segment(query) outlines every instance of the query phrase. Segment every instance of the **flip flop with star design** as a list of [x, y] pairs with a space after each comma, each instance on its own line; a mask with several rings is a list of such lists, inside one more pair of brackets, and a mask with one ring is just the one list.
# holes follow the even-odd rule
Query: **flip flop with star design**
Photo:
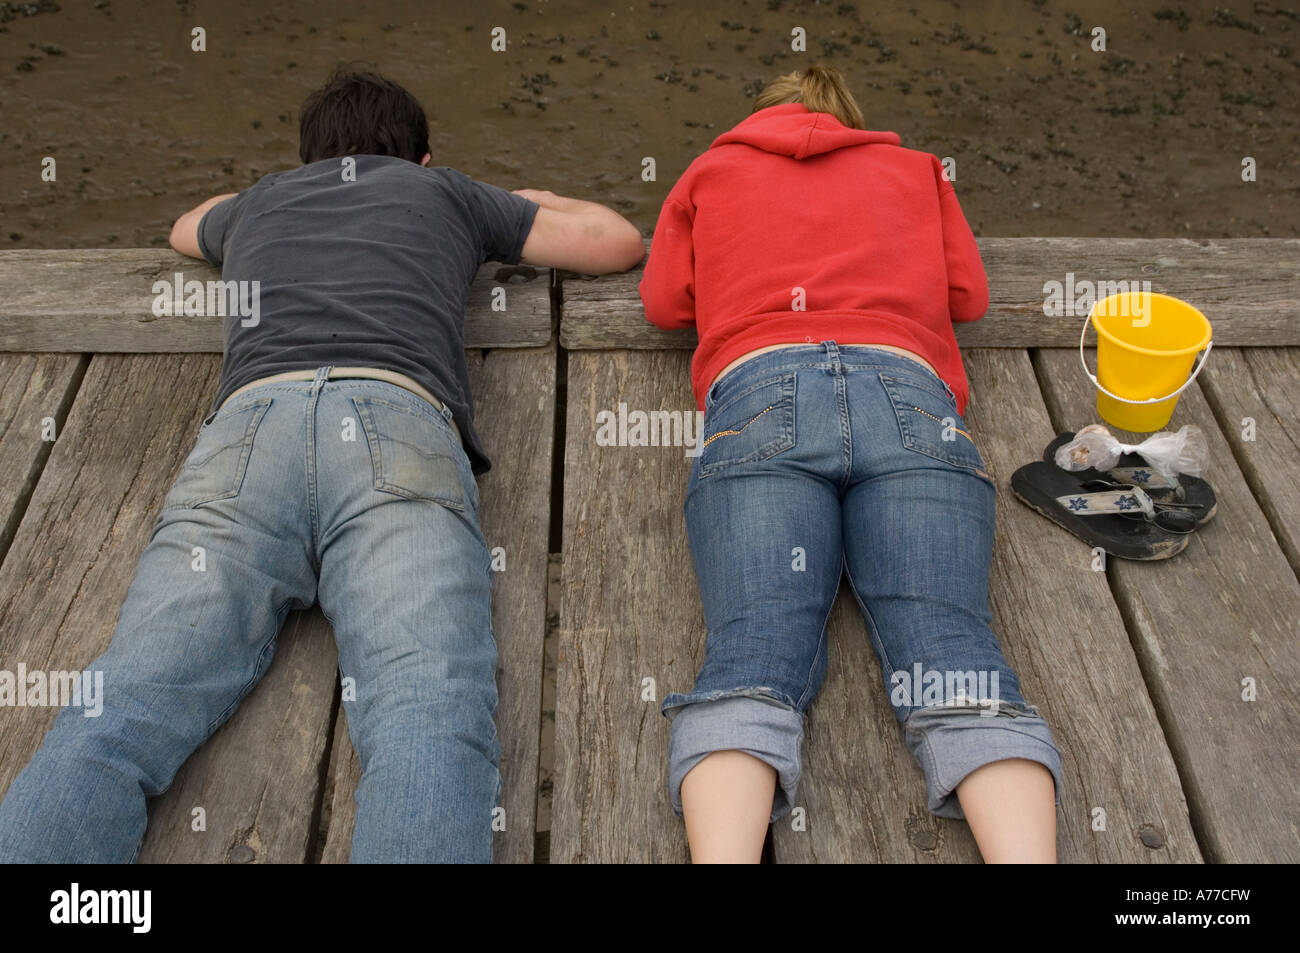
[[1066, 471], [1047, 461], [1034, 461], [1019, 468], [1011, 477], [1011, 489], [1019, 500], [1093, 547], [1101, 547], [1107, 554], [1126, 559], [1148, 561], [1167, 559], [1182, 551], [1188, 544], [1197, 522], [1184, 509], [1160, 503], [1139, 486], [1106, 479], [1087, 478], [1084, 471]]
[[[1094, 468], [1072, 471], [1084, 479], [1107, 479], [1120, 483], [1130, 483], [1142, 488], [1155, 502], [1184, 507], [1194, 517], [1198, 527], [1208, 523], [1217, 512], [1217, 497], [1211, 485], [1203, 479], [1185, 474], [1178, 474], [1167, 477], [1155, 470], [1139, 454], [1127, 453], [1121, 455], [1115, 468], [1105, 473]], [[1044, 450], [1043, 460], [1054, 463], [1057, 449], [1075, 438], [1074, 432], [1065, 432], [1058, 435]]]

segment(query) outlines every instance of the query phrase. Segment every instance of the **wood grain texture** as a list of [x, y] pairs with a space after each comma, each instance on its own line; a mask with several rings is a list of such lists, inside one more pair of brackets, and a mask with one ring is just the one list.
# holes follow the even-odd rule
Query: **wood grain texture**
[[[1200, 846], [1207, 862], [1294, 862], [1300, 858], [1300, 806], [1295, 797], [1295, 765], [1300, 762], [1300, 682], [1300, 585], [1240, 470], [1198, 384], [1182, 394], [1168, 430], [1193, 422], [1204, 429], [1212, 463], [1207, 478], [1218, 494], [1218, 516], [1198, 530], [1185, 550], [1166, 562], [1141, 563], [1112, 558], [1108, 563], [1116, 599], [1125, 617], [1145, 679], [1179, 769]], [[1047, 350], [1038, 356], [1055, 428], [1072, 431], [1098, 420], [1093, 387], [1079, 370], [1077, 350]], [[1253, 679], [1258, 700], [1243, 700], [1244, 679]], [[1139, 442], [1143, 436], [1110, 428], [1124, 442]]]
[[1221, 428], [1248, 483], [1294, 571], [1300, 574], [1300, 393], [1300, 348], [1240, 349], [1214, 349], [1199, 381], [1215, 412]]
[[320, 862], [328, 864], [345, 864], [349, 862], [356, 812], [355, 792], [362, 774], [361, 764], [348, 734], [346, 714], [340, 703], [335, 718], [329, 765], [322, 809], [321, 824], [324, 829], [324, 844]]
[[[0, 351], [42, 351], [222, 353], [222, 318], [215, 316], [154, 316], [155, 281], [173, 282], [178, 271], [185, 281], [220, 280], [220, 272], [204, 262], [161, 249], [39, 249], [0, 251], [0, 285], [7, 292], [0, 300]], [[545, 345], [551, 338], [550, 271], [491, 263], [481, 267], [471, 288], [465, 324], [466, 348], [531, 347]], [[504, 287], [504, 311], [492, 311], [493, 290]]]
[[[207, 357], [108, 356], [92, 359], [81, 389], [29, 503], [0, 574], [0, 657], [7, 665], [24, 660], [31, 669], [71, 669], [84, 667], [107, 647], [138, 556], [142, 552], [167, 490], [189, 449], [215, 385], [219, 360]], [[50, 708], [6, 709], [0, 723], [0, 789], [5, 789], [31, 756], [58, 712]]]
[[[669, 724], [659, 711], [662, 698], [671, 691], [689, 691], [702, 658], [705, 633], [682, 510], [691, 461], [682, 447], [599, 446], [596, 442], [596, 413], [626, 403], [629, 409], [696, 411], [689, 384], [689, 352], [571, 353], [568, 368], [561, 624], [557, 636], [556, 774], [550, 845], [552, 862], [682, 862], [688, 859], [684, 828], [672, 810], [666, 789]], [[652, 698], [643, 701], [644, 679], [654, 679]]]
[[[475, 405], [475, 423], [493, 466], [480, 480], [481, 526], [489, 547], [504, 549], [505, 569], [494, 579], [492, 617], [498, 652], [498, 734], [501, 746], [502, 802], [507, 827], [496, 835], [495, 860], [500, 863], [532, 863], [534, 851], [549, 525], [551, 509], [551, 478], [556, 390], [556, 352], [554, 344], [543, 348], [468, 354]], [[356, 808], [354, 795], [362, 770], [347, 734], [343, 706], [338, 707], [328, 831], [322, 862], [341, 863], [348, 859]]]
[[[1030, 361], [1024, 351], [976, 350], [965, 353], [966, 368], [980, 399], [968, 405], [966, 419], [998, 488], [997, 521], [990, 590], [994, 629], [1026, 697], [1046, 719], [1063, 757], [1064, 788], [1058, 813], [1058, 851], [1062, 862], [1194, 862], [1200, 860], [1172, 756], [1166, 746], [1103, 573], [1090, 571], [1087, 549], [1063, 542], [1043, 519], [1016, 502], [1007, 485], [1013, 469], [1039, 455], [1053, 434]], [[776, 862], [978, 862], [979, 854], [966, 822], [934, 817], [927, 809], [923, 775], [905, 746], [883, 688], [881, 671], [855, 600], [842, 590], [829, 624], [827, 680], [808, 713], [805, 763], [799, 801], [807, 810], [807, 831], [796, 831], [788, 819], [773, 826]], [[1091, 830], [1094, 808], [1105, 810], [1106, 831]]]
[[806, 717], [802, 771], [796, 807], [805, 811], [797, 826], [794, 812], [772, 825], [773, 860], [777, 863], [944, 863], [979, 862], [979, 852], [965, 822], [935, 817], [927, 811], [924, 775], [904, 745], [900, 727], [888, 703], [878, 660], [872, 648], [862, 615], [848, 587], [842, 584], [827, 625], [827, 676]]
[[41, 354], [0, 353], [0, 563], [4, 558], [55, 441], [45, 438], [45, 420], [51, 421], [54, 438], [60, 433], [83, 374], [86, 361], [80, 354]]
[[[164, 498], [193, 442], [217, 384], [221, 359], [209, 356], [97, 355], [91, 362], [66, 423], [40, 478], [0, 573], [0, 660], [25, 662], [30, 669], [78, 669], [86, 666], [108, 646], [123, 599]], [[297, 823], [296, 813], [313, 809], [334, 682], [334, 663], [317, 630], [296, 644], [301, 632], [283, 635], [280, 652], [264, 681], [244, 703], [250, 709], [225, 726], [184, 769], [184, 777], [152, 807], [164, 823], [148, 832], [142, 858], [223, 860], [229, 847], [251, 838], [256, 861], [301, 861], [305, 855], [309, 825]], [[52, 708], [7, 709], [0, 721], [0, 790], [4, 790], [33, 754], [58, 711]], [[187, 833], [190, 807], [208, 807], [208, 831], [202, 835]]]
[[[1045, 281], [1065, 282], [1069, 271], [1076, 281], [1150, 281], [1152, 291], [1170, 294], [1194, 304], [1213, 322], [1215, 346], [1276, 346], [1300, 344], [1300, 324], [1294, 317], [1300, 310], [1300, 239], [1144, 239], [1023, 237], [978, 239], [992, 297], [988, 313], [982, 320], [955, 325], [960, 347], [1037, 347], [1077, 345], [1084, 317], [1044, 315]], [[646, 321], [637, 289], [643, 273], [640, 269], [591, 281], [567, 279], [564, 283], [564, 311], [560, 326], [560, 343], [568, 349], [631, 348], [695, 348], [695, 329], [664, 332]]]

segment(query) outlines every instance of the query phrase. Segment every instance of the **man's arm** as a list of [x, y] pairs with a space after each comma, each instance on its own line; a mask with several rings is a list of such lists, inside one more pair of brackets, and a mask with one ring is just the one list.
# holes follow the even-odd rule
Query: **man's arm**
[[540, 267], [560, 268], [591, 275], [625, 271], [636, 265], [644, 256], [644, 242], [638, 229], [615, 211], [599, 204], [560, 196], [550, 192], [525, 189], [514, 191], [540, 206], [522, 250], [521, 262]]
[[234, 197], [240, 193], [230, 193], [212, 197], [179, 217], [173, 226], [169, 238], [170, 245], [179, 252], [193, 258], [204, 259], [198, 243], [197, 230], [200, 222], [208, 210], [223, 201]]

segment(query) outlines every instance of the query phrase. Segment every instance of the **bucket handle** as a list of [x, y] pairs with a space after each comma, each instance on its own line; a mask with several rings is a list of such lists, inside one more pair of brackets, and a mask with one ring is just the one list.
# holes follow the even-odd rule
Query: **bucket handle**
[[1106, 389], [1092, 373], [1088, 367], [1084, 352], [1084, 343], [1087, 330], [1091, 323], [1091, 315], [1085, 321], [1081, 332], [1079, 346], [1079, 356], [1085, 373], [1096, 387], [1100, 391], [1110, 397], [1123, 403], [1139, 405], [1164, 402], [1178, 396], [1189, 386], [1193, 383], [1205, 364], [1212, 346], [1212, 341], [1207, 342], [1205, 348], [1201, 351], [1198, 363], [1189, 378], [1176, 390], [1169, 395], [1141, 400], [1135, 400], [1121, 397]]

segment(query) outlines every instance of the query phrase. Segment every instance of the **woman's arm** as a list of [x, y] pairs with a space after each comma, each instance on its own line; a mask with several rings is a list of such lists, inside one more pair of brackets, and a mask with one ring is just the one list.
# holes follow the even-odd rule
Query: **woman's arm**
[[932, 157], [938, 185], [944, 250], [948, 276], [950, 318], [954, 321], [974, 321], [987, 312], [989, 300], [987, 280], [977, 244], [958, 201], [952, 183], [943, 177], [943, 167], [937, 157]]
[[690, 211], [670, 194], [663, 207], [654, 233], [650, 253], [639, 289], [647, 319], [661, 328], [668, 329], [685, 328], [695, 323], [694, 277], [694, 260], [692, 236], [693, 219]]

